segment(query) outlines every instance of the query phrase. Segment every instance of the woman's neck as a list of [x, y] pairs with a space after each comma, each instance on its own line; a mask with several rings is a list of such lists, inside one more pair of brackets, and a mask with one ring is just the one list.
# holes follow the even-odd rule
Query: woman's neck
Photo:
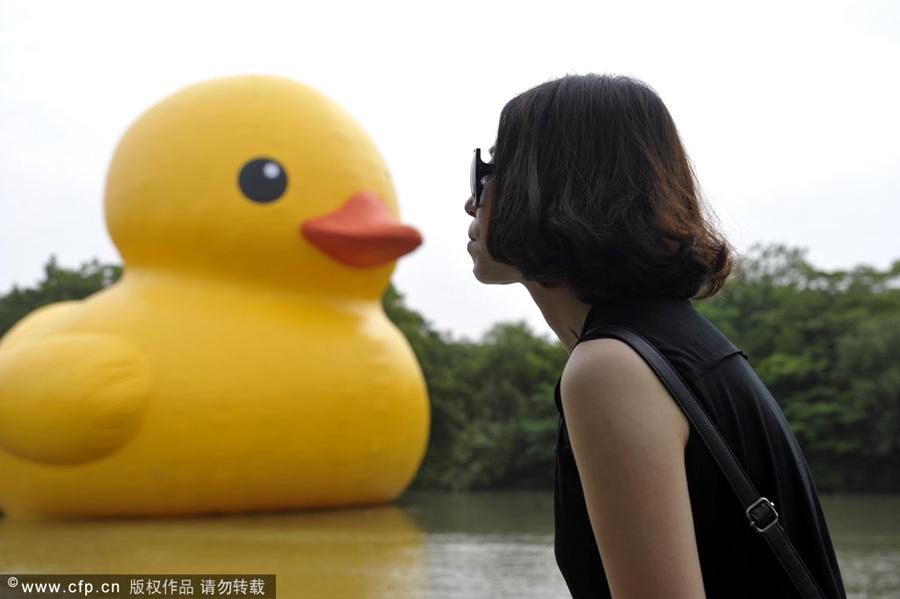
[[580, 301], [570, 289], [561, 287], [549, 288], [527, 280], [524, 285], [541, 311], [547, 323], [557, 336], [567, 352], [571, 354], [580, 335], [591, 305]]

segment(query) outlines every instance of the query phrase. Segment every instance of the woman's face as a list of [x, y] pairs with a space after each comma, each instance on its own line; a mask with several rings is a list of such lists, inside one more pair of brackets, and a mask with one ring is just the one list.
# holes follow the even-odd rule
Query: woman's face
[[475, 208], [474, 198], [470, 197], [465, 203], [465, 210], [473, 219], [468, 228], [469, 241], [467, 249], [473, 260], [473, 272], [477, 280], [486, 284], [505, 284], [523, 282], [522, 276], [519, 270], [510, 265], [496, 261], [489, 253], [487, 247], [487, 234], [493, 186], [492, 180], [488, 177], [485, 183], [479, 208]]

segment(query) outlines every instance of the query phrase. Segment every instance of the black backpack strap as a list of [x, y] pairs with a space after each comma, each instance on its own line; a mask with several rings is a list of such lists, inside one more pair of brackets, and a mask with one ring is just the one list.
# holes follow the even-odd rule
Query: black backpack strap
[[720, 467], [745, 509], [745, 514], [751, 527], [763, 536], [804, 599], [825, 599], [825, 596], [780, 524], [774, 503], [761, 496], [712, 421], [691, 390], [663, 355], [650, 343], [634, 331], [620, 326], [603, 326], [590, 330], [593, 339], [598, 335], [617, 339], [627, 344], [642, 357], [655, 373], [676, 401]]

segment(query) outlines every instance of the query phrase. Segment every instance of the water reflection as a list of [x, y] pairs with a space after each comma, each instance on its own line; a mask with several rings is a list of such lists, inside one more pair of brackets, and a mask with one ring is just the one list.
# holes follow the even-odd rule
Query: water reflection
[[822, 498], [823, 508], [826, 515], [849, 599], [900, 599], [900, 496], [827, 496]]
[[363, 599], [391, 598], [418, 599], [427, 595], [427, 546], [425, 534], [405, 509], [396, 506], [315, 512], [181, 519], [53, 520], [28, 521], [0, 519], [0, 572], [15, 573], [136, 574], [276, 574], [278, 594], [284, 598], [301, 597]]
[[506, 492], [467, 494], [421, 493], [406, 494], [401, 500], [428, 533], [429, 553], [429, 599], [568, 599], [570, 595], [558, 570], [553, 552], [553, 495], [545, 492]]
[[[276, 573], [281, 598], [502, 599], [561, 599], [569, 597], [554, 560], [552, 547], [553, 503], [552, 494], [515, 492], [487, 494], [418, 493], [404, 496], [398, 505], [367, 509], [229, 517], [150, 520], [82, 520], [36, 521], [0, 520], [0, 573], [253, 574]], [[822, 499], [850, 599], [900, 598], [900, 496], [827, 496]]]

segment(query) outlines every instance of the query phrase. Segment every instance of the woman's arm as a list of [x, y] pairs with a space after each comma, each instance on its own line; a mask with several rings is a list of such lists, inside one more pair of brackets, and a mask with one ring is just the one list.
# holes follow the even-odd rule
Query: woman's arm
[[684, 453], [689, 431], [687, 420], [678, 406], [642, 358], [623, 342], [610, 339], [598, 339], [579, 344], [570, 357], [562, 377], [561, 394], [568, 431], [582, 484], [590, 518], [612, 594], [617, 599], [700, 599], [705, 597], [695, 537], [684, 462]]

